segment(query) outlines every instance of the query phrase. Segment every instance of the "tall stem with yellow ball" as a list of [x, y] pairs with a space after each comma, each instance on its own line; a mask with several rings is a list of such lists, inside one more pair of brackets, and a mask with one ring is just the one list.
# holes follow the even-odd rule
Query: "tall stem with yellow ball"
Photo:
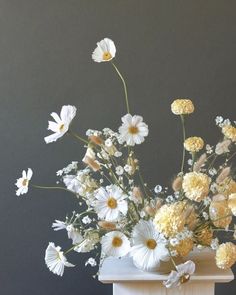
[[184, 115], [180, 115], [182, 127], [183, 135], [183, 148], [182, 157], [181, 170], [182, 174], [184, 171], [185, 155], [185, 151], [184, 144], [186, 137], [185, 122], [185, 120]]
[[128, 98], [127, 86], [125, 80], [115, 64], [113, 63], [115, 62], [111, 62], [112, 65], [117, 73], [123, 84], [125, 96], [125, 100], [126, 104], [127, 113], [130, 113], [130, 110]]

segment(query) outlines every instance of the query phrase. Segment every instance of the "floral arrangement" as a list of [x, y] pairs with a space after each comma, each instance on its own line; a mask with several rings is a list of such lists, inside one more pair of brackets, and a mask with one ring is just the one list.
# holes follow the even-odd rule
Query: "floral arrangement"
[[[121, 119], [122, 123], [117, 132], [105, 127], [102, 131], [88, 129], [85, 139], [72, 130], [72, 121], [76, 115], [76, 107], [69, 105], [63, 106], [59, 115], [54, 112], [50, 114], [55, 121], [49, 121], [48, 128], [53, 133], [44, 138], [46, 143], [51, 143], [56, 141], [67, 134], [82, 143], [87, 149], [82, 161], [84, 167], [75, 161], [57, 172], [61, 185], [53, 186], [41, 186], [33, 184], [31, 180], [33, 173], [30, 168], [22, 173], [22, 177], [17, 180], [17, 196], [26, 194], [29, 188], [58, 189], [74, 194], [81, 206], [81, 212], [74, 212], [63, 221], [55, 220], [51, 227], [56, 231], [64, 229], [72, 243], [71, 248], [63, 252], [60, 247], [50, 242], [45, 253], [45, 262], [50, 271], [62, 277], [65, 267], [75, 267], [66, 260], [71, 250], [80, 253], [89, 252], [93, 254], [85, 264], [94, 267], [102, 263], [105, 257], [123, 257], [128, 255], [133, 258], [135, 265], [144, 270], [151, 270], [168, 261], [173, 264], [173, 268], [168, 278], [164, 283], [166, 287], [176, 286], [189, 280], [195, 269], [195, 263], [190, 260], [180, 264], [176, 262], [179, 257], [186, 257], [195, 248], [202, 249], [207, 247], [215, 251], [215, 257], [216, 265], [222, 269], [230, 268], [236, 261], [236, 245], [231, 241], [236, 240], [236, 228], [232, 221], [233, 215], [236, 216], [236, 190], [235, 171], [232, 166], [232, 161], [236, 153], [236, 123], [218, 116], [215, 121], [221, 132], [221, 140], [214, 146], [206, 145], [201, 137], [186, 137], [186, 131], [185, 126], [186, 118], [194, 112], [194, 103], [189, 99], [175, 99], [171, 105], [171, 110], [173, 114], [179, 117], [183, 128], [183, 145], [182, 162], [180, 170], [173, 180], [170, 189], [157, 185], [153, 189], [149, 188], [142, 175], [140, 167], [140, 163], [135, 154], [135, 146], [143, 143], [149, 131], [148, 126], [140, 115], [131, 115], [130, 110], [126, 82], [114, 62], [116, 47], [112, 40], [107, 38], [97, 43], [97, 46], [92, 55], [94, 62], [106, 62], [112, 65], [122, 82], [127, 112]], [[224, 232], [228, 242], [220, 243], [217, 237], [219, 232]]]

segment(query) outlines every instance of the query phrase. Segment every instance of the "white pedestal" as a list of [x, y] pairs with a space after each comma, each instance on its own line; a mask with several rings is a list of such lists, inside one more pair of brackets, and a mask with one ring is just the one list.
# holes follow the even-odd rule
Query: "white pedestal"
[[120, 259], [110, 258], [106, 258], [100, 271], [99, 280], [104, 283], [113, 283], [113, 295], [187, 295], [214, 295], [214, 289], [215, 283], [221, 283], [233, 281], [234, 276], [231, 270], [221, 270], [216, 267], [215, 262], [213, 258], [206, 257], [202, 256], [196, 264], [196, 272], [191, 278], [189, 282], [184, 284], [177, 288], [167, 289], [163, 286], [163, 280], [166, 280], [168, 275], [162, 275], [155, 273], [144, 272], [136, 268], [133, 264], [131, 258], [124, 258]]

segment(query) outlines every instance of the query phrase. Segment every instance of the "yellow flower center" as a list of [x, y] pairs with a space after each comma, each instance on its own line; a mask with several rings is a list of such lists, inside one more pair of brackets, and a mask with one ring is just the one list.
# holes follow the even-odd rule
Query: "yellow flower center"
[[64, 124], [61, 124], [59, 128], [60, 133], [62, 130], [63, 132], [64, 126]]
[[139, 130], [138, 129], [136, 126], [130, 126], [129, 129], [129, 133], [132, 134], [137, 134]]
[[28, 184], [28, 179], [24, 179], [22, 182], [23, 187], [24, 186], [27, 186]]
[[114, 237], [112, 241], [112, 246], [115, 247], [120, 247], [121, 246], [123, 242], [121, 238], [119, 237]]
[[184, 275], [180, 277], [180, 283], [182, 284], [188, 282], [190, 278], [190, 275], [188, 274], [184, 274]]
[[104, 52], [103, 55], [103, 60], [105, 60], [106, 61], [111, 59], [112, 57], [110, 53], [111, 52], [106, 51], [108, 52]]
[[108, 207], [112, 209], [118, 208], [117, 207], [117, 202], [115, 198], [111, 197], [110, 197], [107, 202]]
[[146, 243], [147, 247], [152, 250], [156, 248], [157, 244], [155, 240], [153, 239], [148, 239]]

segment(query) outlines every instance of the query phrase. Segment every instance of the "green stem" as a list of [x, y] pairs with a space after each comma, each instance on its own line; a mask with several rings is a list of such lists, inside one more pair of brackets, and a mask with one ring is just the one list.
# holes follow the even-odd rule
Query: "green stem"
[[89, 143], [90, 142], [85, 139], [81, 137], [77, 134], [71, 130], [69, 130], [68, 133], [69, 134], [71, 135], [80, 141], [86, 144], [87, 144]]
[[63, 187], [55, 186], [43, 186], [31, 184], [32, 187], [40, 189], [54, 189], [63, 190], [74, 194], [77, 195], [77, 194], [70, 190]]
[[193, 172], [195, 162], [195, 158], [196, 154], [194, 151], [192, 154], [192, 165], [191, 169]]
[[127, 88], [126, 83], [122, 75], [115, 64], [113, 63], [115, 62], [111, 62], [112, 65], [120, 78], [123, 84], [125, 96], [126, 108], [128, 113], [130, 113], [129, 103], [128, 98]]
[[182, 174], [184, 171], [185, 155], [185, 151], [184, 144], [186, 138], [186, 134], [185, 125], [184, 115], [180, 115], [182, 127], [183, 137], [183, 148], [182, 157], [181, 170]]

